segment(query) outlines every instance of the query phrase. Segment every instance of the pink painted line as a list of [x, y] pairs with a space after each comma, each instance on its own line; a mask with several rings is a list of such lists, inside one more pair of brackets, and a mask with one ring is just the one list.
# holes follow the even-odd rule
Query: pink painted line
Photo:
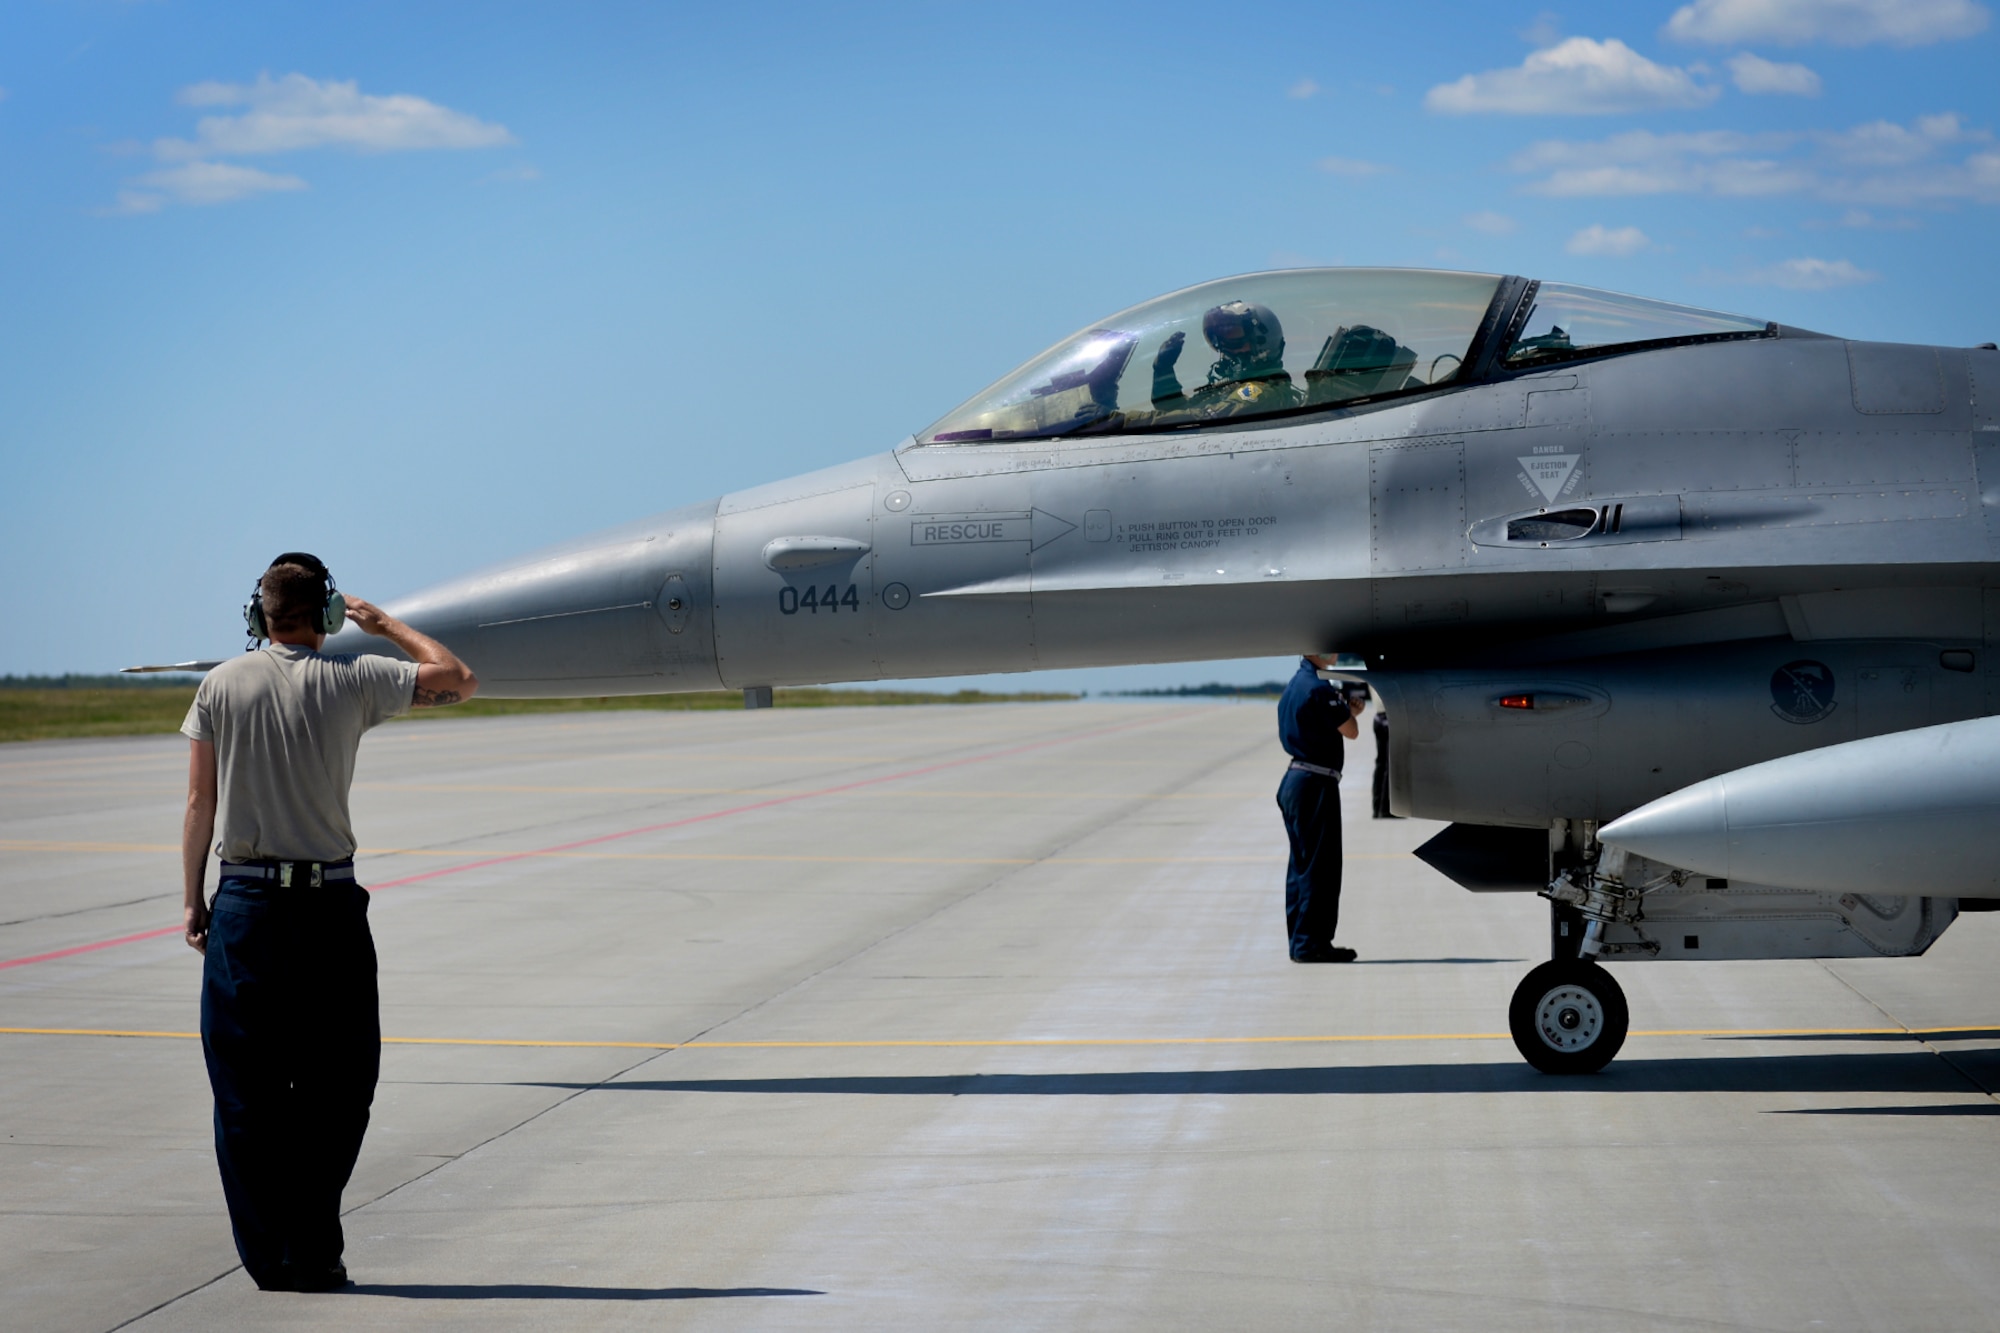
[[107, 940], [74, 946], [35, 955], [0, 961], [0, 970], [53, 960], [130, 943], [183, 933], [184, 929], [182, 924], [150, 930]]
[[[1166, 719], [1154, 717], [1033, 743], [814, 790], [791, 793], [748, 804], [578, 840], [531, 851], [507, 854], [386, 881], [371, 887], [373, 892], [475, 870], [525, 860], [709, 821], [1009, 757], [1057, 745], [1066, 744], [1153, 724]], [[184, 926], [176, 925], [0, 962], [0, 970], [78, 955], [183, 932]]]
[[469, 871], [568, 851], [830, 795], [1008, 757], [1056, 745], [1070, 743], [1161, 721], [1154, 718], [1014, 747], [984, 755], [971, 756], [825, 788], [787, 794], [731, 808], [653, 824], [525, 852], [514, 853], [453, 866], [388, 881], [372, 886], [376, 891]]

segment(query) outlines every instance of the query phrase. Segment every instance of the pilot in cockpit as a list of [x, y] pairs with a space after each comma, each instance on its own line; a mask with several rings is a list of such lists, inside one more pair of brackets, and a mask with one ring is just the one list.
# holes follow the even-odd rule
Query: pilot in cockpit
[[1267, 307], [1236, 300], [1209, 309], [1203, 317], [1204, 338], [1218, 354], [1203, 384], [1190, 392], [1184, 391], [1174, 370], [1185, 344], [1185, 333], [1177, 331], [1164, 341], [1154, 359], [1152, 401], [1155, 411], [1207, 418], [1266, 413], [1300, 406], [1306, 401], [1283, 366], [1284, 334], [1277, 316]]

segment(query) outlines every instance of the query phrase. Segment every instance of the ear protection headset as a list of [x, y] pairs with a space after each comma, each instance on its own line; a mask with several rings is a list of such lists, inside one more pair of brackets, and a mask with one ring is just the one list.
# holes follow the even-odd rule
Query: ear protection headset
[[[344, 597], [339, 593], [329, 570], [316, 556], [302, 552], [287, 552], [276, 557], [266, 569], [286, 564], [298, 565], [318, 577], [322, 584], [317, 614], [309, 622], [315, 632], [330, 635], [335, 633], [344, 625], [346, 608]], [[249, 601], [243, 609], [243, 618], [252, 640], [268, 640], [270, 635], [261, 600], [261, 577]]]

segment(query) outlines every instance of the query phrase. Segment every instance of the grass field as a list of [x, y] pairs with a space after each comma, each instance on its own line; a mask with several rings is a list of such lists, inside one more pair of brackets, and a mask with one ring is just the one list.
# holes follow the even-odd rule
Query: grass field
[[[194, 694], [193, 685], [130, 688], [0, 689], [0, 742], [82, 737], [163, 734], [178, 732]], [[405, 716], [420, 721], [513, 714], [651, 710], [676, 711], [742, 709], [742, 694], [733, 690], [689, 694], [553, 700], [473, 700], [450, 708], [418, 710]], [[775, 707], [880, 706], [1050, 701], [1077, 697], [1060, 693], [987, 693], [976, 691], [941, 693], [824, 688], [782, 688], [775, 691]]]

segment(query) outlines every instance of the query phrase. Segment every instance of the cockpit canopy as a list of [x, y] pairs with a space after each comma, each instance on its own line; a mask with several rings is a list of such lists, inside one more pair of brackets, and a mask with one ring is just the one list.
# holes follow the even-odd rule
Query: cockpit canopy
[[1136, 306], [1064, 341], [988, 388], [918, 438], [928, 443], [976, 442], [1064, 435], [1114, 433], [1258, 416], [1445, 383], [1454, 378], [1501, 281], [1497, 276], [1414, 270], [1328, 269], [1272, 272], [1206, 283]]
[[[1267, 272], [1205, 283], [1131, 308], [1056, 345], [977, 395], [917, 437], [924, 444], [964, 444], [1185, 428], [1290, 413], [1431, 390], [1463, 380], [1477, 334], [1506, 283], [1500, 276], [1427, 270], [1353, 268]], [[1514, 328], [1501, 362], [1512, 369], [1604, 351], [1608, 347], [1717, 336], [1751, 336], [1768, 328], [1762, 322], [1584, 288], [1542, 283]], [[1510, 305], [1522, 284], [1507, 284]]]
[[1609, 349], [1761, 335], [1772, 327], [1766, 322], [1672, 303], [1561, 283], [1537, 283], [1504, 354], [1506, 364], [1515, 368]]

